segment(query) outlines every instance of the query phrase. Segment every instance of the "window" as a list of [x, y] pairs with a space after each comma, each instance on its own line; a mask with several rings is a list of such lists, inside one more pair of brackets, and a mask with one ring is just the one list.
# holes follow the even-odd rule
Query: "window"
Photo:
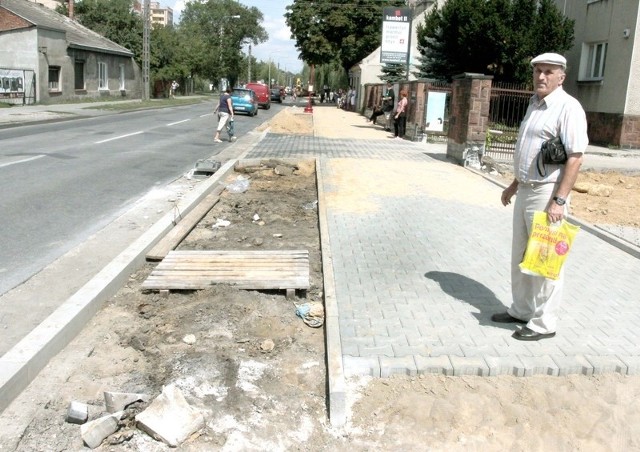
[[98, 65], [98, 89], [107, 90], [108, 88], [107, 64], [103, 62], [99, 62]]
[[84, 61], [75, 61], [74, 66], [74, 86], [75, 90], [83, 90], [85, 89], [84, 66], [85, 65]]
[[49, 66], [48, 75], [48, 87], [49, 91], [60, 91], [60, 66]]
[[120, 80], [119, 86], [120, 84], [119, 89], [121, 90], [125, 90], [125, 68], [124, 64], [120, 64], [119, 69], [120, 69], [120, 73], [119, 82]]
[[602, 80], [604, 76], [607, 49], [608, 45], [605, 41], [600, 43], [583, 44], [583, 47], [581, 63], [581, 80], [588, 81], [595, 81]]

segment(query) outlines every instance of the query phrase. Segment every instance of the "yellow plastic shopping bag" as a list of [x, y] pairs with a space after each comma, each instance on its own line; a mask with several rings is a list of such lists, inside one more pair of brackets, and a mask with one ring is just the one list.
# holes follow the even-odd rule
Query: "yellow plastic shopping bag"
[[580, 228], [564, 220], [558, 223], [548, 223], [546, 212], [535, 211], [531, 231], [523, 261], [519, 265], [522, 272], [528, 274], [537, 275], [556, 280], [571, 248], [574, 239]]

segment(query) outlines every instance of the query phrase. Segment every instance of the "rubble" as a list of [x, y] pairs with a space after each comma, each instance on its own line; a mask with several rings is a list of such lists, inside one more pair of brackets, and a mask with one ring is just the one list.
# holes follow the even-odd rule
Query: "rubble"
[[88, 418], [88, 406], [87, 404], [75, 401], [71, 401], [69, 405], [66, 418], [66, 422], [76, 424], [83, 424], [87, 422]]
[[151, 404], [148, 408], [136, 416], [138, 427], [154, 438], [162, 441], [172, 447], [176, 447], [186, 440], [191, 434], [204, 427], [205, 423], [204, 417], [201, 413], [190, 406], [179, 388], [172, 384], [164, 387], [162, 392]]
[[123, 412], [120, 411], [115, 413], [104, 416], [84, 424], [81, 427], [81, 435], [84, 442], [87, 446], [93, 449], [99, 446], [105, 438], [114, 433], [118, 430], [118, 422], [122, 416]]
[[104, 396], [105, 404], [107, 412], [112, 413], [124, 410], [129, 405], [138, 401], [147, 402], [149, 401], [149, 395], [138, 393], [131, 393], [113, 392], [105, 391]]

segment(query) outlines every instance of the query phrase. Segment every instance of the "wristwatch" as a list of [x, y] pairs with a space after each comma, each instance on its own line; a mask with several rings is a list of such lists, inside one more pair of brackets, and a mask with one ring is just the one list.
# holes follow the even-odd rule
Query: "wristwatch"
[[559, 196], [554, 196], [553, 199], [557, 205], [561, 206], [565, 205], [566, 201], [566, 199]]

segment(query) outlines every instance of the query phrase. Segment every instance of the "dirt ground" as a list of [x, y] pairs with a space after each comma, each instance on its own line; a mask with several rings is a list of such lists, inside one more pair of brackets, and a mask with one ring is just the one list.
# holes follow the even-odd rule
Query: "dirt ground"
[[[71, 400], [89, 404], [90, 420], [105, 414], [103, 391], [145, 393], [153, 400], [166, 384], [175, 383], [192, 407], [202, 413], [206, 424], [177, 448], [184, 451], [395, 450], [574, 450], [597, 451], [640, 450], [640, 415], [635, 402], [640, 396], [640, 378], [617, 375], [519, 378], [504, 376], [491, 378], [426, 376], [383, 379], [351, 378], [348, 382], [349, 421], [343, 429], [332, 428], [327, 419], [324, 329], [308, 327], [296, 313], [296, 304], [323, 301], [315, 171], [311, 161], [298, 161], [287, 171], [275, 170], [269, 161], [262, 170], [241, 174], [250, 180], [246, 193], [223, 193], [220, 200], [181, 244], [179, 249], [278, 250], [309, 249], [311, 288], [292, 301], [280, 290], [242, 290], [222, 285], [196, 291], [173, 291], [167, 296], [139, 288], [155, 265], [150, 263], [130, 277], [128, 284], [102, 308], [85, 330], [49, 364], [33, 384], [43, 389], [31, 402], [39, 405], [34, 419], [18, 437], [0, 436], [0, 451], [60, 451], [84, 449], [79, 426], [64, 421]], [[638, 225], [634, 210], [640, 200], [640, 178], [611, 173], [583, 175], [583, 182], [612, 185], [614, 191], [607, 197], [574, 193], [574, 213], [587, 221]], [[108, 437], [95, 451], [164, 451], [170, 448], [136, 428], [134, 416], [150, 404], [139, 401], [129, 407], [116, 432]], [[271, 131], [285, 133], [310, 133], [310, 119], [284, 111], [271, 121]]]
[[[636, 208], [640, 203], [640, 174], [611, 171], [596, 172], [592, 171], [581, 171], [571, 195], [571, 214], [591, 224], [640, 227], [640, 216]], [[500, 179], [505, 183], [509, 183], [513, 178], [512, 173], [507, 170], [500, 175]]]

